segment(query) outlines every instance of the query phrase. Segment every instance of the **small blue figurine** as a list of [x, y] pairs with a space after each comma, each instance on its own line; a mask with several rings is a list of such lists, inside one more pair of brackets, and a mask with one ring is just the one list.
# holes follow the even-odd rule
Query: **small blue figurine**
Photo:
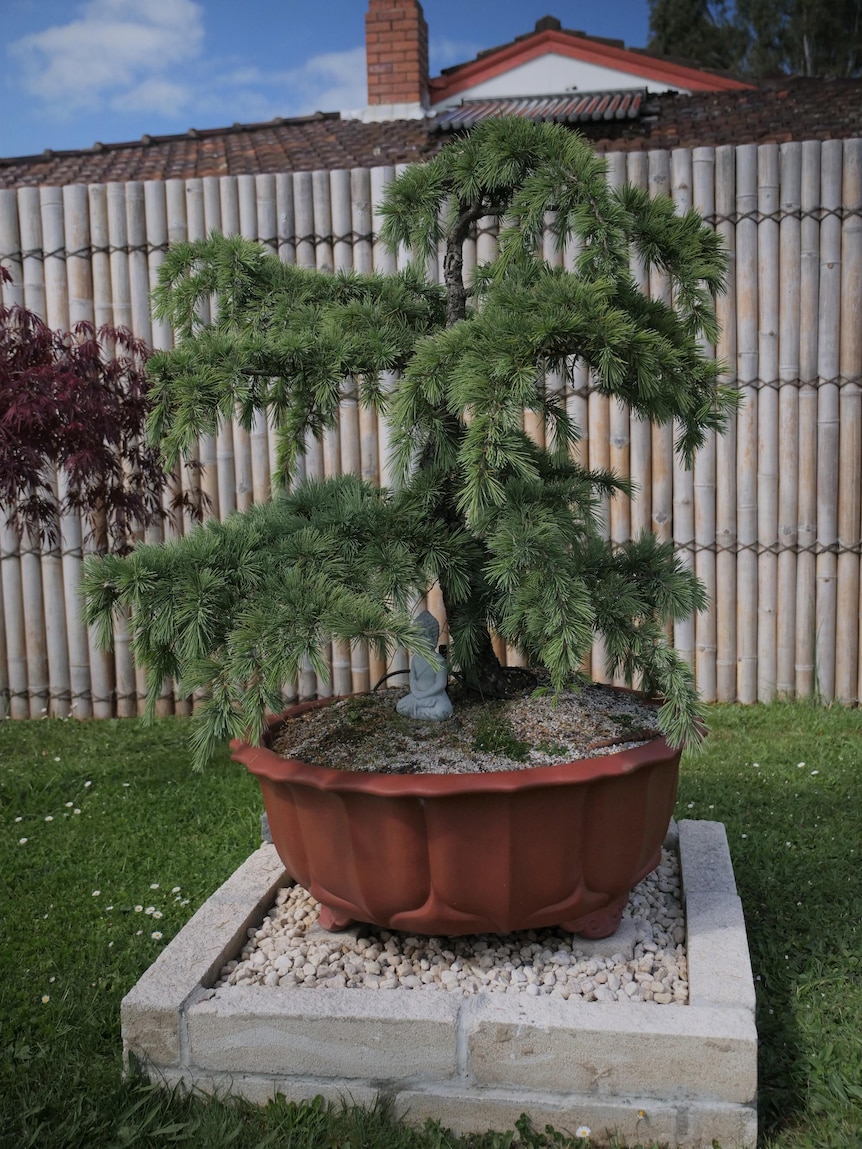
[[[413, 654], [409, 672], [410, 692], [398, 701], [396, 708], [398, 713], [417, 719], [444, 720], [452, 714], [453, 706], [446, 692], [448, 674], [445, 658], [441, 653], [442, 665], [439, 669], [422, 656]], [[423, 611], [417, 618], [416, 622], [427, 640], [428, 645], [436, 649], [440, 628], [436, 619], [429, 611]]]

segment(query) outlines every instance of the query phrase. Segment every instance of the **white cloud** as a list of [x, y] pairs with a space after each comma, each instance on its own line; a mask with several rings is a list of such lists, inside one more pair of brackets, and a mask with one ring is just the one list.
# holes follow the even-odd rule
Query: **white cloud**
[[[199, 57], [203, 40], [203, 8], [192, 0], [88, 0], [78, 8], [77, 17], [63, 25], [55, 25], [22, 38], [9, 46], [9, 53], [18, 64], [25, 89], [55, 113], [71, 114], [103, 105], [132, 100], [135, 107], [163, 111], [168, 70]], [[152, 106], [144, 103], [148, 90], [154, 99]]]
[[289, 104], [297, 110], [291, 114], [306, 114], [317, 110], [328, 111], [347, 109], [364, 106], [367, 101], [365, 47], [361, 46], [346, 51], [326, 53], [311, 57], [301, 68], [288, 71], [285, 76]]
[[430, 71], [433, 75], [443, 68], [473, 60], [487, 45], [482, 45], [469, 42], [431, 36], [429, 43]]
[[189, 87], [172, 81], [163, 77], [150, 77], [134, 87], [116, 95], [110, 101], [111, 108], [116, 111], [125, 112], [147, 111], [170, 117], [181, 111], [186, 111], [193, 104], [193, 92]]
[[225, 122], [247, 122], [309, 114], [318, 111], [337, 111], [364, 106], [367, 100], [364, 46], [340, 52], [323, 53], [310, 58], [299, 67], [266, 72], [255, 66], [242, 66], [220, 72], [218, 82], [197, 93], [196, 102], [210, 114], [224, 115]]

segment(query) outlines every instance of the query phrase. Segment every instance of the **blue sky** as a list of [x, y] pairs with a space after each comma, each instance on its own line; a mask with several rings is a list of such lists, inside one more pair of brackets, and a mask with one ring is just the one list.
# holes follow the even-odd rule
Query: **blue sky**
[[[365, 104], [364, 23], [366, 0], [151, 0], [0, 0], [0, 86], [0, 157], [16, 156], [136, 139], [145, 134], [158, 135], [301, 114], [361, 107]], [[644, 47], [648, 33], [648, 0], [613, 0], [598, 7], [570, 0], [425, 0], [423, 7], [428, 23], [432, 74], [530, 30], [541, 15], [554, 14], [567, 27], [624, 40], [628, 46]]]

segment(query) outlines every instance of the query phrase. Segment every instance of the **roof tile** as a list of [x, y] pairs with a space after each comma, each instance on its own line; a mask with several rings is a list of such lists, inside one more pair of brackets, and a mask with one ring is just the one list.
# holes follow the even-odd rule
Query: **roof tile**
[[[58, 151], [35, 156], [0, 159], [0, 188], [211, 176], [369, 167], [425, 160], [446, 144], [451, 134], [434, 130], [435, 120], [407, 120], [366, 123], [341, 118], [338, 113], [318, 113], [312, 116], [157, 137], [78, 151]], [[576, 126], [599, 150], [628, 150], [862, 137], [862, 80], [784, 78], [756, 89], [713, 92], [647, 94], [642, 98], [638, 117], [581, 120]], [[596, 95], [575, 92], [572, 99]]]

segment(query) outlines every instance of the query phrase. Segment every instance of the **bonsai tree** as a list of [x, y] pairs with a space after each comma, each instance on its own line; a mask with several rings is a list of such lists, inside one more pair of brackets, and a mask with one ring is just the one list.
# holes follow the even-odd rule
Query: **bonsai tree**
[[[178, 541], [90, 561], [85, 580], [86, 614], [109, 641], [111, 611], [131, 606], [134, 655], [148, 670], [151, 703], [167, 675], [201, 696], [194, 747], [199, 764], [228, 736], [260, 737], [266, 712], [281, 709], [281, 684], [296, 677], [305, 658], [324, 674], [323, 644], [366, 641], [382, 653], [396, 644], [433, 658], [409, 614], [408, 601], [438, 581], [446, 607], [452, 664], [467, 683], [491, 697], [507, 690], [507, 676], [494, 655], [490, 632], [500, 635], [546, 672], [555, 691], [573, 681], [596, 632], [604, 637], [610, 673], [640, 677], [643, 687], [664, 697], [659, 724], [673, 745], [697, 736], [699, 708], [692, 672], [666, 641], [664, 624], [704, 608], [704, 588], [665, 544], [648, 534], [619, 547], [601, 536], [599, 498], [631, 490], [624, 478], [578, 465], [571, 451], [579, 435], [560, 392], [544, 387], [545, 375], [586, 361], [601, 392], [620, 400], [641, 417], [677, 426], [676, 449], [688, 465], [709, 431], [722, 429], [735, 395], [718, 383], [723, 366], [702, 351], [717, 335], [714, 303], [726, 266], [719, 239], [694, 211], [676, 215], [672, 202], [631, 187], [608, 188], [603, 162], [579, 135], [561, 126], [501, 118], [484, 124], [390, 184], [382, 209], [384, 242], [412, 251], [412, 266], [394, 275], [326, 274], [285, 265], [251, 241], [215, 236], [168, 251], [155, 295], [157, 315], [173, 323], [178, 343], [149, 361], [154, 407], [148, 428], [170, 468], [222, 419], [237, 416], [246, 428], [263, 411], [277, 434], [282, 477], [287, 482], [305, 440], [337, 424], [343, 380], [352, 376], [360, 403], [382, 410], [392, 425], [394, 489], [380, 489], [352, 476], [302, 482], [224, 523], [210, 522]], [[465, 284], [461, 250], [477, 219], [490, 216], [500, 221], [499, 254]], [[674, 304], [648, 299], [629, 272], [632, 253], [667, 274]], [[539, 254], [548, 219], [556, 244], [578, 243], [574, 270], [551, 267]], [[538, 447], [523, 430], [523, 409], [539, 413], [549, 428], [546, 447]], [[429, 283], [422, 269], [443, 245], [444, 285]], [[213, 322], [200, 321], [198, 303], [214, 296]], [[384, 370], [399, 376], [390, 392], [379, 381]]]
[[[200, 519], [200, 500], [174, 489], [168, 511], [161, 500], [172, 479], [163, 466], [158, 449], [145, 442], [146, 420], [150, 410], [145, 363], [150, 350], [127, 329], [105, 326], [98, 330], [89, 322], [78, 323], [72, 332], [53, 330], [28, 308], [0, 306], [0, 503], [4, 505], [7, 525], [53, 544], [58, 540], [60, 514], [73, 510], [83, 513], [90, 538], [98, 550], [124, 552], [131, 549], [132, 531], [160, 521], [183, 508]], [[58, 494], [54, 480], [57, 469], [63, 478], [62, 493]], [[9, 271], [0, 265], [0, 282], [12, 282]]]

